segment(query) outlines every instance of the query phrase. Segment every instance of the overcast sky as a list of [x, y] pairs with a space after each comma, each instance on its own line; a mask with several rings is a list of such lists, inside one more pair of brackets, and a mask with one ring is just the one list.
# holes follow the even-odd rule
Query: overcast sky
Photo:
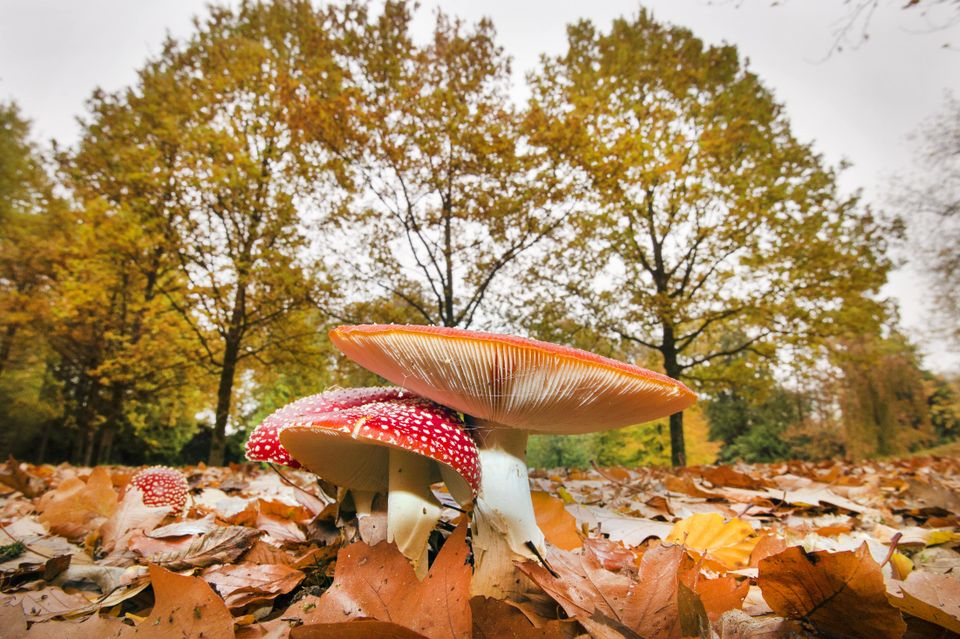
[[[903, 1], [883, 0], [869, 27], [869, 40], [860, 46], [829, 55], [848, 7], [842, 0], [789, 0], [776, 7], [768, 0], [656, 0], [643, 2], [660, 20], [687, 26], [709, 43], [735, 43], [754, 70], [784, 105], [799, 139], [811, 141], [831, 164], [846, 160], [853, 164], [841, 181], [845, 189], [863, 188], [869, 200], [882, 208], [887, 200], [890, 179], [909, 171], [912, 149], [908, 135], [942, 107], [946, 90], [960, 95], [960, 27], [933, 29], [942, 19], [899, 9]], [[184, 37], [192, 30], [192, 16], [205, 13], [205, 2], [189, 0], [0, 0], [0, 100], [15, 99], [33, 122], [37, 138], [71, 145], [78, 133], [75, 118], [83, 113], [85, 100], [96, 86], [115, 91], [134, 81], [136, 71], [148, 56], [156, 54], [166, 33]], [[557, 54], [565, 49], [565, 24], [584, 17], [605, 28], [615, 16], [635, 13], [640, 2], [604, 0], [444, 0], [443, 9], [471, 21], [487, 15], [495, 21], [501, 43], [514, 60], [518, 97], [523, 97], [522, 74], [536, 66], [540, 53]], [[899, 298], [904, 328], [924, 346], [928, 364], [939, 369], [960, 369], [960, 356], [944, 352], [924, 331], [929, 309], [920, 277], [908, 267], [896, 273], [886, 292]], [[417, 24], [418, 33], [429, 34], [435, 1], [423, 0]]]

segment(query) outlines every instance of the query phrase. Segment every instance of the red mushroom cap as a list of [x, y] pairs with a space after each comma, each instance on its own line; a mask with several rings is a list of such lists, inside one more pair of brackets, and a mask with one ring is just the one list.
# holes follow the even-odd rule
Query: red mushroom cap
[[[450, 409], [420, 397], [408, 397], [360, 405], [350, 408], [320, 414], [308, 409], [309, 403], [300, 401], [301, 410], [285, 412], [287, 421], [280, 431], [280, 438], [285, 448], [306, 467], [334, 483], [351, 489], [381, 491], [388, 488], [388, 448], [399, 448], [427, 457], [455, 471], [455, 476], [446, 472], [444, 477], [453, 495], [461, 501], [466, 501], [479, 490], [480, 472], [478, 452], [460, 417]], [[433, 481], [440, 481], [439, 467]]]
[[138, 490], [142, 494], [144, 504], [150, 506], [168, 506], [172, 508], [172, 514], [178, 515], [183, 511], [189, 490], [189, 485], [184, 475], [178, 470], [162, 466], [155, 466], [140, 471], [131, 479], [130, 486]]
[[406, 325], [364, 325], [339, 327], [329, 332], [333, 344], [351, 359], [375, 373], [420, 395], [476, 418], [524, 430], [567, 434], [595, 432], [645, 422], [678, 412], [695, 402], [696, 395], [680, 382], [662, 374], [577, 349], [521, 337], [442, 327]]
[[280, 443], [279, 430], [299, 416], [310, 414], [322, 414], [374, 402], [384, 401], [397, 398], [410, 393], [398, 387], [369, 387], [331, 390], [299, 399], [275, 411], [256, 427], [245, 444], [246, 458], [253, 461], [269, 462], [295, 468], [302, 466]]

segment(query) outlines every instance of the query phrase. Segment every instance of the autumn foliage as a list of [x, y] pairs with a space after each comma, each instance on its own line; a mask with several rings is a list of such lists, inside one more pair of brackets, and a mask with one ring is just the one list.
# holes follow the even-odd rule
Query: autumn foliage
[[522, 597], [503, 601], [470, 596], [472, 566], [468, 515], [449, 509], [431, 543], [431, 567], [423, 581], [377, 525], [358, 526], [353, 514], [304, 471], [286, 471], [284, 476], [252, 465], [185, 469], [191, 488], [188, 512], [181, 519], [144, 504], [140, 493], [127, 487], [135, 469], [33, 466], [10, 460], [1, 472], [0, 520], [7, 543], [0, 547], [0, 614], [6, 637], [371, 637], [453, 639], [506, 637], [541, 638], [824, 637], [876, 638], [941, 637], [960, 630], [960, 610], [957, 460], [926, 458], [855, 466], [842, 464], [697, 467], [676, 471], [611, 468], [530, 476], [538, 519], [548, 541], [547, 556], [518, 566], [528, 580]]

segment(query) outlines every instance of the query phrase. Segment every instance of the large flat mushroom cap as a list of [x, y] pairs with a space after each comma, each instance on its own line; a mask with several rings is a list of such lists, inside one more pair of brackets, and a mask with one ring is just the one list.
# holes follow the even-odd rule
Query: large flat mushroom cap
[[310, 402], [298, 402], [299, 410], [285, 410], [279, 436], [283, 447], [307, 469], [340, 486], [364, 491], [386, 491], [388, 487], [388, 456], [390, 448], [402, 449], [433, 460], [438, 464], [432, 481], [444, 480], [455, 498], [462, 503], [469, 502], [479, 489], [480, 481], [479, 455], [459, 416], [452, 410], [421, 397], [411, 397], [403, 397], [368, 403], [332, 411], [318, 412], [310, 409]]
[[470, 416], [521, 429], [548, 433], [569, 434], [596, 432], [646, 422], [678, 412], [694, 403], [696, 395], [682, 383], [664, 375], [581, 350], [520, 337], [442, 327], [406, 325], [363, 325], [338, 327], [329, 333], [332, 341], [347, 357], [391, 382]]

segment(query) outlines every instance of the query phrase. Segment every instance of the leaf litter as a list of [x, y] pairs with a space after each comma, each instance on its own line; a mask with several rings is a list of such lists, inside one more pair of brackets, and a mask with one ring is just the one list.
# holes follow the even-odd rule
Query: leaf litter
[[397, 549], [358, 525], [308, 472], [283, 470], [283, 476], [253, 464], [183, 469], [193, 489], [186, 513], [178, 519], [166, 508], [146, 507], [138, 493], [124, 488], [137, 469], [110, 467], [35, 466], [10, 459], [0, 469], [0, 624], [4, 637], [172, 637], [241, 638], [330, 637], [458, 639], [508, 637], [519, 639], [678, 639], [696, 637], [725, 639], [946, 637], [960, 635], [960, 460], [951, 457], [860, 462], [790, 463], [665, 469], [594, 468], [586, 471], [559, 469], [530, 473], [535, 510], [549, 546], [544, 561], [520, 562], [518, 568], [529, 580], [526, 595], [504, 602], [470, 595], [471, 561], [467, 515], [448, 509], [431, 542], [431, 570], [422, 582]]

